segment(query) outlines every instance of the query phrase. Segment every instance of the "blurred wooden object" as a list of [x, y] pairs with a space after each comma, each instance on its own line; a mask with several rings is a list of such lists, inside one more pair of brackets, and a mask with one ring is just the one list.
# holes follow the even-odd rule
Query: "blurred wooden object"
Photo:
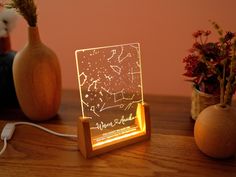
[[195, 124], [194, 133], [195, 141], [201, 151], [210, 157], [222, 159], [228, 158], [235, 155], [236, 151], [236, 111], [235, 107], [227, 105], [223, 107], [219, 104], [213, 105], [208, 107], [202, 111], [199, 115]]
[[[24, 126], [17, 127], [14, 137], [9, 143], [8, 147], [4, 155], [0, 157], [0, 176], [9, 177], [23, 177], [27, 176], [38, 177], [45, 177], [58, 176], [69, 177], [88, 176], [96, 177], [100, 176], [107, 177], [116, 177], [120, 176], [125, 177], [137, 176], [148, 177], [154, 176], [195, 177], [210, 177], [235, 176], [236, 172], [236, 159], [233, 158], [221, 161], [212, 159], [201, 153], [194, 142], [193, 131], [194, 122], [190, 119], [190, 113], [191, 99], [187, 97], [161, 96], [144, 95], [145, 102], [149, 102], [152, 125], [152, 137], [150, 141], [146, 141], [128, 146], [100, 155], [88, 160], [84, 159], [77, 147], [77, 140], [70, 140], [54, 136], [32, 127]], [[80, 106], [79, 91], [63, 91], [62, 104], [58, 117], [40, 124], [46, 127], [59, 132], [72, 134], [76, 134], [77, 130], [77, 118], [81, 113]], [[22, 113], [14, 110], [9, 111], [5, 110], [0, 112], [0, 130], [8, 120], [15, 121], [27, 120]], [[0, 141], [0, 148], [4, 144]]]

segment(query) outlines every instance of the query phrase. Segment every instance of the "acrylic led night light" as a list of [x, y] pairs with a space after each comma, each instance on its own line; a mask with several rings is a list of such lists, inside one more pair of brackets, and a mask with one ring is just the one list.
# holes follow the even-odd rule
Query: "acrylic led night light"
[[78, 124], [78, 138], [80, 150], [85, 157], [91, 157], [111, 150], [120, 147], [143, 140], [150, 138], [150, 119], [148, 106], [144, 104], [143, 97], [142, 72], [140, 48], [139, 43], [133, 43], [131, 44], [127, 44], [94, 48], [77, 50], [75, 53], [76, 55], [76, 59], [81, 105], [82, 115], [79, 119]]

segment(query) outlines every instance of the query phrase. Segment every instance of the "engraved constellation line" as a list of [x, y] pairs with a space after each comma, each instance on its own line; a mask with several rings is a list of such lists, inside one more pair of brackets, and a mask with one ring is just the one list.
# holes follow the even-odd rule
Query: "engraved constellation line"
[[99, 117], [100, 117], [100, 115], [96, 113], [95, 106], [91, 106], [90, 111], [94, 112], [93, 113]]
[[140, 71], [136, 72], [133, 71], [133, 68], [131, 68], [131, 72], [127, 73], [131, 75], [131, 78], [133, 80], [131, 80], [133, 84], [134, 78], [135, 73], [136, 74], [140, 74]]
[[89, 104], [88, 104], [82, 100], [82, 103], [88, 107], [89, 107]]
[[131, 53], [129, 53], [124, 57], [122, 59], [118, 58], [119, 63], [120, 63], [127, 58], [132, 56]]
[[91, 83], [88, 87], [88, 91], [91, 91], [91, 87], [94, 86], [94, 89], [97, 89], [97, 82], [101, 79], [98, 79], [94, 81], [93, 80], [92, 85]]
[[80, 81], [82, 76], [84, 77], [84, 78], [83, 82], [79, 85], [82, 87], [84, 85], [87, 80], [87, 75], [83, 72], [79, 75]]
[[141, 67], [141, 66], [139, 62], [137, 60], [136, 64], [140, 69]]
[[125, 47], [121, 46], [121, 52], [119, 56], [118, 57], [118, 62], [120, 63], [125, 59], [132, 56], [131, 53], [128, 53], [125, 57], [121, 58], [122, 54], [123, 55], [124, 48]]
[[134, 101], [130, 103], [126, 106], [125, 110], [130, 109], [131, 106], [136, 103], [139, 103], [143, 100], [136, 100], [138, 101]]
[[[133, 97], [125, 97], [124, 94], [124, 89], [121, 90], [121, 91], [113, 93], [109, 92], [109, 90], [108, 90], [103, 87], [100, 88], [109, 94], [113, 96], [114, 100], [115, 104], [116, 103], [123, 100], [133, 100], [133, 99], [135, 95], [134, 93], [132, 96]], [[100, 110], [101, 113], [102, 111], [116, 107], [123, 108], [124, 104], [115, 105], [111, 106], [105, 107], [105, 102]], [[130, 109], [130, 107], [133, 105], [131, 104], [130, 106], [128, 105], [125, 110]], [[119, 94], [123, 95], [119, 98], [117, 98]]]
[[111, 50], [112, 54], [112, 56], [107, 59], [108, 61], [111, 60], [116, 53], [116, 49], [112, 49], [114, 50]]
[[[135, 95], [133, 93], [132, 97], [129, 98], [124, 96], [124, 89], [121, 90], [121, 91], [114, 93], [113, 92], [114, 97], [114, 101], [115, 103], [122, 100], [133, 100], [133, 99]], [[120, 95], [121, 94], [122, 96], [123, 97], [117, 98], [119, 94]]]
[[132, 47], [136, 49], [137, 53], [141, 52], [139, 51], [139, 47], [138, 47], [135, 45], [129, 45]]
[[105, 107], [105, 103], [104, 103], [101, 108], [100, 111], [101, 112], [105, 110], [117, 107], [122, 108], [124, 107], [124, 104], [122, 104], [110, 106]]
[[110, 65], [110, 66], [114, 72], [116, 72], [119, 76], [121, 73], [121, 68], [115, 65]]
[[109, 79], [110, 82], [113, 77], [112, 76], [108, 76], [105, 74], [104, 73], [105, 78]]

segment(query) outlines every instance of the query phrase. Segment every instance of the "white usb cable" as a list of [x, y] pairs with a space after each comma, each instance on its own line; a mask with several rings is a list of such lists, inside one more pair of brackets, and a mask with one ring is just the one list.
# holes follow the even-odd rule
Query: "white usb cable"
[[7, 139], [5, 138], [2, 140], [4, 141], [4, 145], [1, 151], [0, 152], [0, 156], [4, 153], [7, 147]]
[[32, 126], [47, 132], [54, 135], [62, 137], [73, 138], [77, 138], [77, 135], [67, 134], [59, 133], [51, 130], [39, 125], [33, 123], [27, 122], [16, 122], [14, 123], [7, 123], [4, 127], [1, 134], [1, 140], [5, 141], [4, 142], [4, 144], [2, 150], [0, 152], [0, 157], [3, 154], [7, 147], [7, 141], [11, 139], [14, 133], [15, 129], [16, 126], [21, 125], [27, 125]]

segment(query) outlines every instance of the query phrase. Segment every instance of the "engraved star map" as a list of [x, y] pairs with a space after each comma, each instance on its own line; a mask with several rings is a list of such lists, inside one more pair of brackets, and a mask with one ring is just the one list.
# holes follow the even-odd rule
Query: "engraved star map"
[[142, 75], [141, 66], [140, 47], [139, 43], [133, 43], [131, 44], [127, 44], [112, 46], [87, 49], [77, 50], [76, 53], [76, 59], [81, 102], [82, 116], [90, 119], [91, 134], [93, 143], [97, 143], [106, 139], [137, 130], [137, 126], [135, 125], [136, 113], [138, 103], [143, 103], [143, 98]]

